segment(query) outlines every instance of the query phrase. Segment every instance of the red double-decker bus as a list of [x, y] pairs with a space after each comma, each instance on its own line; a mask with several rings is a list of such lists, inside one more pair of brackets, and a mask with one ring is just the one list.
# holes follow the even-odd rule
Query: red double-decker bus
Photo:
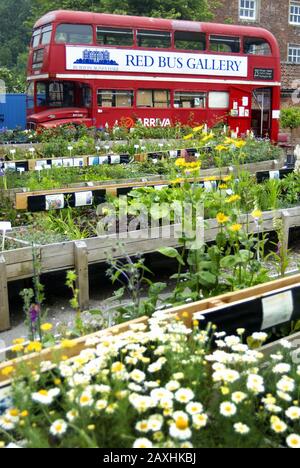
[[261, 28], [172, 20], [67, 11], [55, 11], [47, 14], [38, 21], [33, 30], [28, 67], [28, 127], [52, 127], [68, 123], [99, 127], [112, 126], [118, 122], [130, 127], [140, 120], [146, 126], [185, 124], [207, 123], [209, 127], [222, 122], [241, 134], [251, 130], [259, 137], [270, 137], [274, 142], [278, 138], [280, 106], [280, 55], [277, 41], [271, 33]]

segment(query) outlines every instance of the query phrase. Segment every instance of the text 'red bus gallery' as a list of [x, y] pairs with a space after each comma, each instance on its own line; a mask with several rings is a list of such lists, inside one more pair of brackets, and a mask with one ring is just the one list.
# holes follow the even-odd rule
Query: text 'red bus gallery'
[[116, 121], [130, 127], [139, 119], [146, 126], [173, 125], [177, 122], [194, 124], [207, 123], [210, 127], [222, 121], [241, 134], [252, 129], [257, 136], [277, 140], [279, 125], [280, 93], [280, 55], [277, 41], [270, 32], [261, 28], [148, 18], [66, 11], [55, 11], [47, 14], [36, 23], [32, 38], [28, 68], [28, 126], [34, 126], [52, 127], [66, 123], [82, 123], [100, 128], [106, 125], [113, 126]]

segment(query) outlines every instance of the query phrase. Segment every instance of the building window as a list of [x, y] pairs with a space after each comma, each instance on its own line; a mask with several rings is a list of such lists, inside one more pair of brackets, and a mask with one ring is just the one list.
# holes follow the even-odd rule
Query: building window
[[170, 108], [170, 90], [137, 90], [137, 107], [160, 108]]
[[123, 46], [133, 46], [133, 40], [134, 36], [133, 34], [133, 30], [129, 29], [106, 28], [102, 27], [97, 27], [97, 43], [102, 45]]
[[97, 95], [98, 106], [101, 107], [119, 107], [117, 108], [132, 107], [133, 105], [133, 98], [134, 94], [133, 91], [127, 90], [98, 90]]
[[138, 29], [137, 36], [138, 47], [153, 48], [171, 48], [171, 33], [169, 32], [161, 31], [139, 30]]
[[180, 31], [175, 31], [175, 48], [183, 50], [193, 50], [200, 51], [206, 50], [206, 34], [198, 32]]
[[288, 62], [300, 64], [300, 45], [296, 45], [290, 44], [288, 47]]
[[203, 109], [206, 108], [206, 93], [200, 92], [179, 91], [181, 92], [175, 92], [174, 101], [174, 107], [177, 108], [199, 108]]
[[227, 92], [210, 92], [209, 95], [209, 108], [212, 109], [228, 109], [229, 107], [229, 93]]
[[251, 20], [253, 21], [257, 19], [257, 0], [240, 0], [239, 17], [243, 20]]
[[292, 1], [290, 4], [290, 22], [291, 24], [300, 25], [300, 2], [296, 2]]

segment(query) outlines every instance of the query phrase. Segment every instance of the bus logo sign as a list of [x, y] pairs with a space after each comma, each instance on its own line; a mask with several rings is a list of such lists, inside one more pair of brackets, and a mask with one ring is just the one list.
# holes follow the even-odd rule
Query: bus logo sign
[[117, 66], [119, 66], [119, 65], [115, 60], [111, 60], [110, 55], [110, 51], [106, 50], [85, 49], [82, 54], [82, 58], [78, 59], [73, 64], [92, 65]]
[[68, 70], [97, 71], [107, 71], [137, 73], [144, 73], [175, 74], [234, 77], [248, 77], [248, 58], [243, 56], [203, 54], [157, 51], [114, 49], [107, 50], [96, 47], [92, 47], [66, 46], [66, 61]]

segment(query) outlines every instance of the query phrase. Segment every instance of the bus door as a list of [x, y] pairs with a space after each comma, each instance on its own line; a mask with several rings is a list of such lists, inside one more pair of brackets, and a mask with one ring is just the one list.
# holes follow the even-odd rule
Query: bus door
[[232, 131], [238, 133], [239, 136], [246, 136], [247, 130], [251, 130], [251, 91], [247, 91], [244, 89], [233, 87], [230, 90], [230, 102], [228, 123]]
[[272, 101], [272, 92], [270, 88], [259, 88], [254, 90], [253, 89], [252, 100], [252, 115], [251, 126], [254, 133], [256, 137], [263, 138], [270, 138], [271, 133]]

